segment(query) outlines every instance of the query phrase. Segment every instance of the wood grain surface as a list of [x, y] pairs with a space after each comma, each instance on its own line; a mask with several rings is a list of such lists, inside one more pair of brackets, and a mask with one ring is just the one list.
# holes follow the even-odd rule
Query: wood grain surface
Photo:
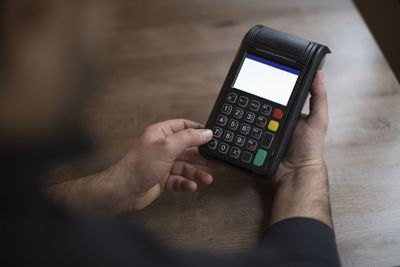
[[[325, 160], [328, 167], [333, 218], [341, 259], [344, 266], [392, 266], [400, 263], [400, 87], [369, 31], [352, 3], [348, 0], [304, 0], [300, 1], [282, 0], [233, 0], [229, 1], [215, 0], [167, 0], [142, 1], [114, 0], [109, 5], [117, 5], [118, 12], [110, 52], [107, 57], [108, 69], [103, 79], [104, 90], [94, 97], [85, 109], [84, 116], [86, 124], [93, 134], [96, 146], [93, 154], [61, 163], [51, 172], [46, 183], [51, 184], [96, 172], [112, 164], [124, 154], [147, 125], [163, 120], [182, 117], [205, 123], [242, 37], [251, 26], [259, 23], [328, 45], [332, 51], [325, 64], [325, 82], [328, 89], [330, 113], [330, 123], [325, 150]], [[159, 240], [169, 246], [228, 254], [246, 251], [255, 247], [268, 220], [273, 191], [269, 183], [256, 180], [247, 173], [232, 168], [215, 174], [215, 181], [211, 186], [202, 187], [195, 193], [166, 193], [144, 211], [121, 215], [122, 220], [143, 225], [153, 231]]]

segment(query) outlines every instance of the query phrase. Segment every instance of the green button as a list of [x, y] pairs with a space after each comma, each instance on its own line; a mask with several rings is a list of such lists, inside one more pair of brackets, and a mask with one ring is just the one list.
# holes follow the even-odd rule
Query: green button
[[254, 165], [259, 167], [262, 166], [267, 155], [267, 151], [266, 151], [262, 149], [258, 149], [257, 153], [253, 162]]

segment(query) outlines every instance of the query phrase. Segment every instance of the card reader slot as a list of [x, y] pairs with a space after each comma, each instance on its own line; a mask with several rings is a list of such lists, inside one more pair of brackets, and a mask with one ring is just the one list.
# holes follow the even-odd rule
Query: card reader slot
[[283, 53], [289, 57], [295, 57], [302, 60], [305, 52], [310, 44], [310, 41], [303, 39], [299, 37], [284, 33], [270, 28], [257, 25], [257, 32], [251, 42], [255, 44], [259, 47], [267, 47], [276, 50], [281, 54]]
[[262, 52], [273, 56], [276, 57], [286, 60], [296, 63], [297, 63], [297, 61], [293, 59], [280, 55], [277, 54], [270, 51], [264, 50], [265, 49], [256, 48], [256, 50]]

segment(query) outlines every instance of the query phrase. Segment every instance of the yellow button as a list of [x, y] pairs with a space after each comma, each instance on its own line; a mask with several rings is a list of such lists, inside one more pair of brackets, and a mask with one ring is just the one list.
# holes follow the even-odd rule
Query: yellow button
[[268, 125], [268, 129], [274, 132], [276, 132], [278, 130], [279, 124], [277, 121], [271, 120]]

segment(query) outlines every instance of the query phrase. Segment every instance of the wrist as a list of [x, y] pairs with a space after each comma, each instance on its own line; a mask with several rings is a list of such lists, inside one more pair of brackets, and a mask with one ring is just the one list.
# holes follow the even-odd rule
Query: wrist
[[[161, 192], [160, 186], [157, 182], [155, 185], [147, 184], [145, 180], [138, 176], [133, 167], [134, 164], [127, 164], [119, 162], [105, 171], [101, 176], [104, 180], [104, 185], [106, 185], [106, 193], [105, 191], [106, 198], [110, 200], [110, 205], [113, 209], [113, 213], [117, 214], [129, 211], [138, 210], [142, 209], [147, 206], [159, 196]], [[143, 181], [142, 183], [138, 183], [139, 181]]]
[[[292, 164], [286, 162], [282, 162], [282, 169], [285, 169], [287, 171], [282, 171], [279, 175], [274, 177], [275, 188], [277, 189], [280, 187], [290, 185], [300, 185], [303, 183], [315, 182], [320, 181], [326, 181], [327, 177], [326, 168], [322, 158], [318, 159], [305, 163], [299, 164], [296, 166]], [[292, 183], [297, 182], [294, 184]]]
[[282, 177], [276, 185], [276, 190], [271, 219], [271, 224], [287, 218], [298, 217], [307, 217], [316, 219], [321, 221], [332, 227], [329, 201], [328, 184], [325, 166], [321, 164], [319, 165], [310, 165], [295, 169]]
[[315, 199], [315, 200], [320, 198], [327, 199], [328, 191], [328, 183], [326, 169], [324, 164], [319, 165], [311, 165], [298, 168], [290, 172], [286, 175], [282, 177], [276, 185], [276, 193], [279, 193], [280, 191], [287, 192], [291, 192], [296, 195], [304, 194], [308, 199]]
[[86, 200], [88, 206], [88, 210], [100, 215], [113, 216], [121, 212], [120, 211], [119, 208], [121, 200], [120, 196], [121, 192], [121, 186], [116, 179], [112, 179], [113, 177], [108, 169], [98, 173], [90, 176], [86, 178], [87, 180], [86, 184], [82, 190], [81, 194]]
[[98, 188], [98, 192], [102, 192], [103, 207], [109, 209], [108, 214], [112, 215], [116, 215], [122, 213], [131, 209], [130, 207], [134, 206], [138, 193], [134, 191], [135, 187], [128, 181], [134, 180], [132, 172], [126, 172], [126, 169], [118, 167], [118, 163], [112, 166], [101, 173], [97, 175], [96, 179], [95, 184], [101, 188]]

